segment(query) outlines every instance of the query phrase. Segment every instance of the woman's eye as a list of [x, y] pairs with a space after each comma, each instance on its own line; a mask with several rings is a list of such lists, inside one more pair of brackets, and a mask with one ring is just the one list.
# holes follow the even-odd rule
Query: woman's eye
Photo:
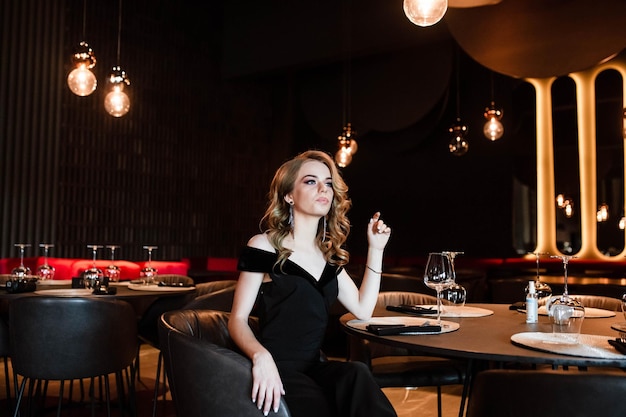
[[332, 188], [332, 182], [327, 182], [326, 185], [328, 188]]
[[315, 180], [311, 179], [308, 180], [307, 181], [306, 179], [305, 184], [309, 185], [313, 185], [317, 182]]

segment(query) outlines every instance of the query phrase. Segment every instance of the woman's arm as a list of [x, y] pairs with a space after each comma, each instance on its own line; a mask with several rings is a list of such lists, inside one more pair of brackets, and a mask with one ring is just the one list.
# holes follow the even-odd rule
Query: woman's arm
[[[252, 400], [267, 416], [271, 408], [277, 413], [281, 397], [285, 392], [275, 363], [272, 356], [258, 340], [249, 325], [248, 320], [257, 297], [258, 292], [265, 276], [264, 273], [241, 271], [236, 288], [228, 326], [230, 335], [233, 340], [242, 351], [252, 362], [252, 376], [253, 380], [252, 395]], [[250, 240], [249, 245], [258, 248], [263, 245], [259, 238], [255, 237]]]
[[344, 306], [349, 311], [359, 319], [365, 320], [371, 318], [372, 313], [376, 304], [378, 296], [382, 271], [383, 252], [391, 234], [391, 230], [380, 218], [380, 214], [378, 211], [370, 220], [367, 228], [368, 246], [368, 251], [364, 274], [361, 287], [357, 288], [353, 281], [344, 269], [338, 277], [339, 292], [338, 299]]

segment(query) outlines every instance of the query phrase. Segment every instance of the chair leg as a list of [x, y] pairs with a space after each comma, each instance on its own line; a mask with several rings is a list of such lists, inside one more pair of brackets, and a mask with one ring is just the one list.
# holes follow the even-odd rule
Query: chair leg
[[437, 387], [437, 401], [438, 417], [442, 417], [442, 392], [441, 387], [439, 384]]
[[157, 369], [155, 383], [153, 402], [153, 406], [152, 417], [156, 417], [156, 411], [158, 399], [160, 380], [162, 361], [163, 363], [163, 356], [161, 351], [159, 351], [157, 362]]
[[6, 393], [7, 403], [9, 414], [12, 410], [11, 403], [12, 403], [12, 399], [11, 388], [9, 370], [8, 361], [8, 357], [4, 356], [3, 359], [4, 365], [5, 379]]
[[59, 396], [57, 408], [57, 417], [60, 417], [61, 413], [63, 396], [64, 390], [64, 385], [65, 381], [63, 380], [60, 381], [59, 392]]
[[[16, 391], [16, 403], [14, 412], [13, 417], [18, 417], [20, 408], [21, 402], [26, 385], [26, 382], [27, 378], [23, 378], [19, 388], [19, 391]], [[14, 381], [17, 382], [17, 379]], [[17, 386], [16, 384], [16, 388], [17, 390]]]

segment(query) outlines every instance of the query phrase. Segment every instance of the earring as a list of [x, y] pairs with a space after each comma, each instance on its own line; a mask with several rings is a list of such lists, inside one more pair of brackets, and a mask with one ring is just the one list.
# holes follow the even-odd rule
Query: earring
[[293, 212], [293, 208], [294, 202], [292, 201], [290, 202], [289, 203], [289, 218], [288, 223], [291, 227], [293, 230], [294, 223]]

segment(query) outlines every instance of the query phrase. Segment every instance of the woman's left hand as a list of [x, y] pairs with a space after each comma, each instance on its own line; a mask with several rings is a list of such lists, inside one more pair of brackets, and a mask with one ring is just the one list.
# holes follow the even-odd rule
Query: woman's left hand
[[372, 217], [369, 222], [367, 232], [368, 243], [371, 248], [383, 250], [389, 240], [391, 232], [391, 228], [380, 218], [380, 212], [376, 212]]

